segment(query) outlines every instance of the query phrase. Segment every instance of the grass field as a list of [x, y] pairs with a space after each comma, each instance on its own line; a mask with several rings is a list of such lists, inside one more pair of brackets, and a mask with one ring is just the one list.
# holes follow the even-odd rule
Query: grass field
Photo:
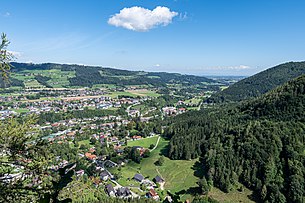
[[221, 91], [223, 91], [223, 90], [228, 88], [230, 86], [220, 86]]
[[24, 84], [26, 88], [41, 88], [46, 87], [42, 85], [35, 79], [30, 79], [25, 81], [24, 80]]
[[188, 104], [199, 105], [199, 103], [203, 100], [200, 98], [191, 98], [193, 99], [186, 100], [185, 103]]
[[49, 70], [26, 70], [19, 73], [13, 73], [11, 76], [16, 79], [24, 81], [24, 83], [27, 88], [39, 88], [43, 87], [42, 85], [38, 83], [35, 79], [35, 75], [41, 75], [46, 77], [50, 77], [50, 80], [47, 81], [48, 84], [55, 88], [60, 88], [71, 85], [69, 84], [69, 78], [75, 77], [75, 71], [62, 71], [58, 69], [53, 69]]
[[[159, 175], [165, 179], [165, 183], [164, 187], [165, 191], [161, 191], [160, 189], [156, 189], [157, 193], [162, 197], [164, 197], [167, 191], [171, 191], [173, 193], [179, 192], [193, 188], [197, 187], [198, 177], [195, 177], [193, 168], [198, 159], [192, 160], [171, 160], [165, 156], [165, 163], [161, 166], [157, 166], [154, 164], [159, 158], [162, 151], [166, 149], [168, 145], [168, 141], [161, 138], [157, 148], [152, 152], [149, 158], [142, 159], [141, 164], [139, 164], [132, 162], [128, 163], [126, 166], [122, 167], [120, 171], [117, 169], [109, 169], [114, 173], [120, 173], [121, 177], [118, 181], [121, 185], [126, 186], [131, 186], [138, 187], [141, 185], [131, 178], [137, 173], [141, 173], [145, 177], [151, 180], [157, 175]], [[209, 193], [209, 197], [210, 196], [220, 202], [231, 203], [239, 202], [248, 203], [253, 203], [254, 201], [250, 200], [249, 197], [252, 193], [249, 189], [245, 189], [244, 192], [233, 191], [229, 193], [225, 193], [214, 187]], [[189, 194], [181, 194], [180, 197], [183, 202], [187, 199], [192, 200], [193, 197]], [[134, 142], [135, 145], [148, 145], [148, 141], [139, 140]], [[127, 146], [131, 146], [129, 142]]]
[[98, 88], [108, 88], [106, 89], [111, 88], [116, 88], [117, 86], [113, 84], [94, 84], [92, 87], [93, 89]]
[[233, 191], [226, 193], [223, 192], [217, 188], [211, 188], [213, 189], [209, 192], [209, 196], [217, 200], [222, 203], [234, 203], [238, 202], [247, 203], [252, 203], [256, 202], [252, 200], [248, 197], [252, 195], [252, 191], [248, 190], [250, 189], [245, 189], [243, 192]]
[[127, 92], [121, 92], [117, 91], [115, 92], [111, 92], [107, 94], [103, 95], [106, 96], [108, 96], [112, 98], [117, 98], [119, 96], [135, 97], [137, 96], [137, 95]]
[[152, 144], [156, 145], [156, 144], [158, 137], [159, 136], [154, 136], [152, 137], [144, 138], [140, 140], [130, 141], [128, 141], [127, 146], [140, 146], [146, 148], [150, 148], [148, 147]]
[[153, 91], [146, 89], [139, 89], [137, 90], [130, 90], [126, 92], [128, 92], [138, 96], [145, 97], [145, 96], [150, 97], [157, 97], [161, 95], [159, 94], [154, 91]]
[[[195, 187], [198, 177], [194, 176], [194, 172], [192, 168], [196, 161], [196, 160], [187, 161], [183, 160], [171, 160], [165, 157], [165, 163], [161, 166], [157, 166], [154, 164], [159, 158], [162, 150], [165, 150], [169, 142], [161, 138], [157, 148], [152, 152], [149, 158], [142, 159], [141, 164], [131, 162], [121, 169], [122, 178], [117, 181], [124, 186], [131, 186], [129, 185], [139, 186], [139, 184], [133, 180], [128, 180], [128, 178], [131, 179], [136, 173], [140, 173], [144, 176], [152, 180], [155, 176], [160, 175], [164, 178], [166, 182], [164, 186], [164, 190], [169, 190], [172, 192], [178, 192], [182, 190], [186, 190], [191, 187]], [[181, 198], [185, 199], [190, 197], [190, 195], [186, 195]], [[162, 192], [158, 189], [158, 193], [162, 195]], [[134, 143], [141, 146], [142, 143]], [[157, 138], [156, 136], [152, 138], [147, 138], [150, 139]], [[143, 145], [148, 145], [147, 143], [143, 143]], [[111, 170], [117, 170], [116, 168]], [[131, 145], [128, 143], [129, 147]]]
[[18, 113], [25, 113], [29, 112], [29, 110], [25, 108], [21, 108], [17, 109], [14, 109], [12, 110]]
[[136, 97], [140, 96], [141, 97], [149, 96], [150, 97], [157, 97], [161, 95], [155, 92], [156, 91], [144, 90], [128, 90], [130, 91], [119, 92], [121, 91], [109, 92], [111, 93], [104, 95], [107, 96], [108, 96], [112, 98], [115, 98], [119, 96]]

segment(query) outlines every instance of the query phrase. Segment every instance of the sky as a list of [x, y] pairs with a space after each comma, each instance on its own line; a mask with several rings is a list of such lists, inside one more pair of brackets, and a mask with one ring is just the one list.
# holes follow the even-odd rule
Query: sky
[[8, 48], [16, 57], [18, 62], [44, 63], [48, 62], [93, 65], [131, 70], [178, 72], [184, 74], [207, 75], [251, 75], [265, 69], [285, 62], [305, 60], [305, 1], [301, 0], [140, 0], [42, 0], [0, 0], [0, 32], [6, 33], [11, 43]]

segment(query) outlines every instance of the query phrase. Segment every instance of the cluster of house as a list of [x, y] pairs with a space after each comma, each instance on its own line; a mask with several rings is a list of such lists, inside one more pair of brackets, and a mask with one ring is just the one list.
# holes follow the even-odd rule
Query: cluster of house
[[[159, 200], [160, 198], [158, 194], [155, 189], [157, 185], [155, 184], [163, 184], [165, 183], [164, 179], [159, 176], [157, 176], [151, 181], [147, 179], [146, 180], [142, 174], [135, 174], [133, 178], [133, 179], [141, 184], [145, 185], [147, 189], [146, 195], [144, 195], [148, 198], [151, 198], [155, 200]], [[132, 197], [132, 193], [128, 187], [121, 187], [119, 186], [113, 187], [113, 185], [109, 183], [105, 187], [105, 189], [108, 195], [111, 197], [127, 198]], [[104, 171], [105, 172], [101, 173], [101, 179], [105, 181], [108, 180], [109, 176], [108, 172]]]
[[3, 119], [9, 118], [17, 114], [15, 111], [9, 110], [3, 110], [1, 111], [0, 112], [0, 120], [5, 120]]
[[148, 190], [147, 194], [146, 192], [146, 197], [151, 198], [155, 200], [159, 200], [159, 198], [160, 198], [158, 194], [155, 190], [156, 186], [157, 187], [156, 183], [157, 184], [161, 185], [165, 183], [164, 179], [158, 175], [151, 181], [149, 179], [145, 179], [143, 175], [141, 174], [135, 174], [133, 178], [133, 179], [141, 184], [145, 185]]
[[113, 184], [107, 184], [105, 187], [105, 189], [107, 193], [110, 197], [127, 198], [128, 198], [132, 197], [132, 193], [129, 188], [125, 187], [119, 187], [116, 189], [111, 185]]
[[108, 109], [112, 107], [116, 108], [120, 108], [122, 104], [134, 105], [149, 99], [148, 97], [139, 98], [112, 98], [108, 96], [104, 96], [105, 92], [84, 90], [83, 89], [84, 93], [80, 93], [80, 90], [75, 92], [73, 91], [57, 91], [56, 94], [58, 94], [56, 97], [52, 96], [52, 98], [47, 98], [36, 100], [28, 100], [24, 97], [18, 96], [0, 97], [0, 101], [7, 102], [13, 102], [13, 104], [9, 106], [0, 106], [0, 110], [6, 110], [24, 108], [28, 109], [30, 113], [41, 114], [39, 113], [52, 111], [57, 112], [71, 110], [82, 110], [85, 108]]
[[178, 109], [175, 107], [164, 107], [163, 106], [162, 111], [165, 116], [172, 116], [184, 113], [186, 112], [186, 109], [184, 108], [178, 108]]

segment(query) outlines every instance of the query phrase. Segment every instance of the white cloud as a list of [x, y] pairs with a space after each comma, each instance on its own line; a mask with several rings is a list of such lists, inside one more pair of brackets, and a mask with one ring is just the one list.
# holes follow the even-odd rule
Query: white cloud
[[140, 7], [135, 6], [130, 8], [125, 8], [120, 11], [120, 13], [116, 14], [109, 18], [108, 23], [108, 24], [113, 25], [117, 27], [122, 27], [130, 30], [142, 32], [148, 31], [153, 28], [159, 25], [167, 26], [167, 25], [171, 23], [173, 18], [178, 15], [178, 13], [170, 10], [169, 8], [159, 6], [152, 10], [147, 9]]
[[153, 65], [156, 67], [160, 67], [162, 65], [158, 64]]
[[188, 13], [186, 12], [182, 13], [179, 14], [179, 19], [180, 21], [184, 21], [188, 19]]
[[0, 13], [1, 16], [5, 17], [9, 17], [11, 15], [10, 12], [6, 12], [4, 13]]
[[6, 51], [11, 55], [17, 58], [22, 56], [23, 55], [19, 52], [15, 51], [8, 51], [10, 50]]
[[240, 65], [238, 66], [234, 66], [220, 67], [221, 66], [217, 67], [212, 67], [208, 69], [212, 70], [242, 70], [251, 69], [251, 67], [244, 65]]

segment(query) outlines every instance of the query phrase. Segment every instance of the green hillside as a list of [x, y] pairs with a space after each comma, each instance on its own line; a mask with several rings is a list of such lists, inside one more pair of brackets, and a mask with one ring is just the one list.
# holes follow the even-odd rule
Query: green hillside
[[[204, 87], [208, 84], [216, 83], [215, 81], [201, 76], [185, 75], [175, 73], [155, 72], [131, 71], [108, 68], [88, 66], [47, 63], [43, 64], [17, 63], [12, 63], [13, 67], [11, 77], [11, 86], [19, 86], [33, 88], [47, 87], [50, 88], [77, 87], [92, 87], [101, 84], [115, 85], [119, 86], [130, 85], [147, 85], [156, 87], [165, 86], [169, 84], [182, 84], [186, 86], [191, 86], [195, 85]], [[3, 81], [0, 81], [0, 87], [4, 87]]]
[[209, 102], [240, 101], [257, 97], [280, 85], [305, 73], [305, 62], [288, 62], [290, 63], [285, 63], [266, 70], [259, 73], [253, 76], [244, 79], [234, 84], [228, 88], [212, 96], [209, 100]]
[[201, 111], [201, 113], [193, 112], [178, 116], [174, 119], [167, 121], [169, 126], [165, 131], [165, 136], [171, 138], [168, 156], [172, 159], [193, 159], [201, 156], [201, 170], [205, 171], [201, 179], [206, 179], [208, 183], [219, 188], [225, 192], [243, 190], [241, 184], [255, 191], [255, 198], [259, 202], [304, 202], [305, 198], [305, 124], [305, 75], [304, 75], [279, 87], [256, 99], [231, 107], [227, 106], [219, 109]]

